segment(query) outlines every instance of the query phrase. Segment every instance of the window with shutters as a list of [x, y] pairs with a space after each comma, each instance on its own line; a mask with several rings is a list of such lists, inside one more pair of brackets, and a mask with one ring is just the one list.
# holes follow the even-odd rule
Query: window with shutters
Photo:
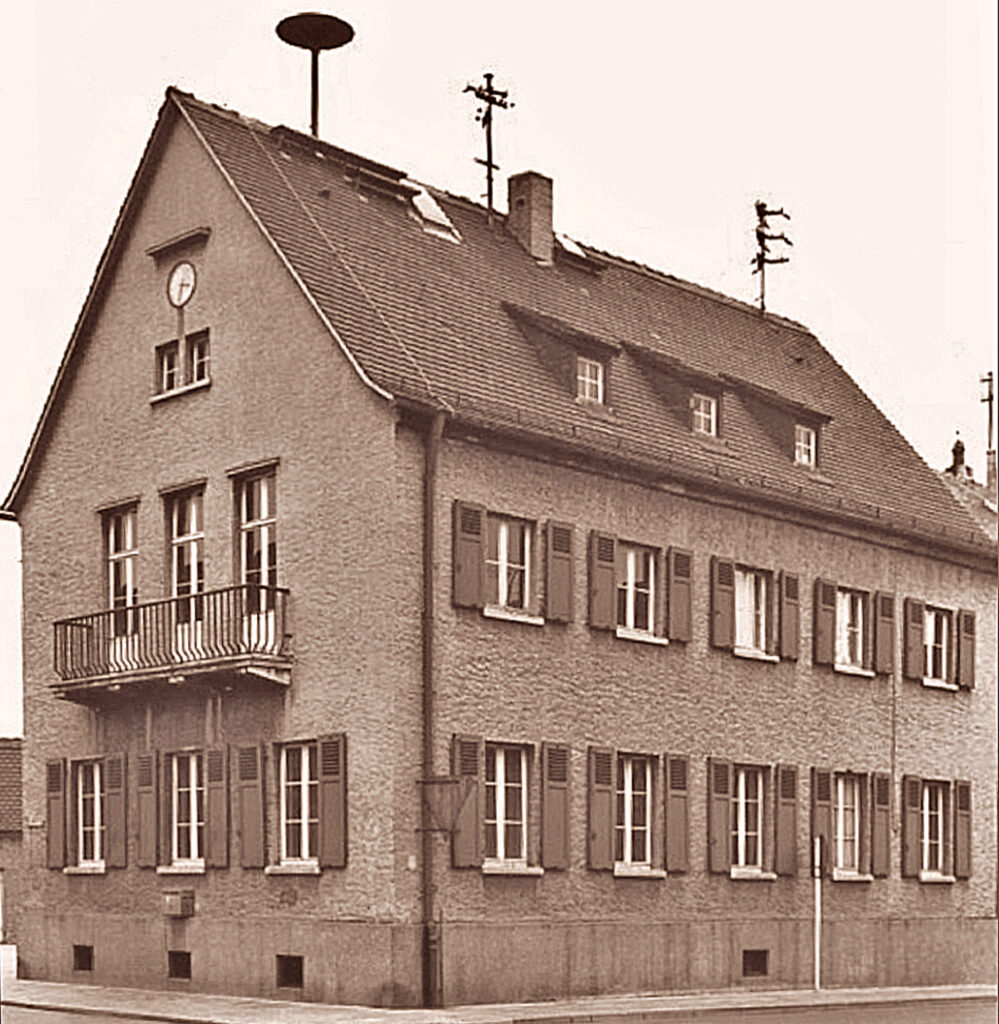
[[766, 839], [765, 819], [768, 773], [765, 768], [750, 766], [734, 766], [732, 776], [731, 821], [731, 865], [733, 877], [763, 875], [766, 863], [764, 846]]
[[203, 765], [203, 755], [199, 750], [168, 754], [170, 787], [169, 800], [169, 851], [170, 865], [203, 870], [205, 862], [205, 795]]
[[319, 783], [317, 742], [284, 745], [281, 750], [280, 777], [281, 864], [318, 864], [319, 834]]
[[576, 360], [576, 394], [578, 400], [598, 404], [605, 404], [606, 400], [605, 369], [605, 363], [587, 356], [577, 355]]
[[521, 613], [529, 611], [532, 602], [531, 583], [533, 525], [523, 520], [491, 515], [487, 516], [487, 540], [485, 556], [486, 578], [486, 606]]
[[771, 653], [772, 609], [772, 572], [739, 566], [735, 570], [735, 639], [734, 652], [739, 655], [776, 660], [776, 656]]
[[794, 458], [795, 464], [812, 468], [816, 467], [817, 441], [817, 436], [814, 428], [796, 423], [794, 439]]
[[657, 553], [649, 548], [619, 543], [617, 547], [616, 565], [617, 581], [617, 619], [618, 635], [626, 636], [632, 634], [653, 635], [659, 625], [656, 620], [657, 588], [661, 585], [656, 578]]
[[485, 869], [490, 868], [490, 863], [526, 867], [528, 855], [528, 749], [522, 746], [487, 743], [485, 747], [485, 776], [484, 843]]
[[718, 430], [717, 399], [709, 395], [694, 393], [691, 399], [691, 427], [694, 433], [710, 436], [717, 436]]
[[837, 669], [854, 669], [865, 670], [868, 659], [865, 650], [868, 640], [868, 594], [862, 591], [843, 588], [838, 588], [836, 594], [836, 614], [835, 665]]
[[653, 757], [645, 755], [619, 754], [616, 761], [616, 802], [614, 844], [615, 874], [648, 873], [652, 870], [652, 833], [651, 826], [653, 806]]
[[833, 869], [836, 874], [860, 876], [861, 872], [861, 840], [865, 807], [862, 798], [866, 782], [866, 776], [849, 773], [837, 773], [835, 777], [833, 816]]
[[99, 760], [77, 762], [72, 765], [75, 833], [72, 839], [72, 848], [75, 854], [74, 863], [79, 868], [103, 872], [105, 865], [106, 833], [106, 808], [103, 763]]
[[953, 644], [952, 639], [953, 617], [951, 610], [928, 606], [925, 610], [924, 631], [924, 683], [953, 685]]
[[924, 881], [949, 880], [953, 877], [950, 856], [950, 784], [942, 781], [922, 780], [920, 798], [920, 879]]

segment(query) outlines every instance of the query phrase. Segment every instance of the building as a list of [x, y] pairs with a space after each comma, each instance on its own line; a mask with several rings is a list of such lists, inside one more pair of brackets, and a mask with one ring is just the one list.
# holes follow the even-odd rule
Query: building
[[971, 468], [965, 461], [965, 446], [959, 437], [955, 442], [952, 451], [952, 464], [939, 473], [940, 478], [982, 530], [995, 541], [999, 538], [999, 499], [996, 481], [996, 451], [990, 447], [987, 453], [987, 479], [984, 485], [975, 481]]
[[13, 924], [18, 873], [21, 861], [23, 825], [22, 804], [22, 742], [20, 738], [0, 738], [0, 946], [10, 943], [15, 930]]
[[812, 983], [812, 852], [818, 839], [826, 879], [821, 964], [824, 985], [903, 985], [994, 980], [996, 958], [996, 547], [809, 331], [800, 325], [555, 234], [551, 180], [532, 171], [510, 178], [508, 216], [410, 181], [404, 173], [283, 127], [273, 128], [169, 89], [20, 472], [3, 506], [22, 527], [25, 685], [25, 800], [31, 868], [17, 940], [29, 977], [387, 1005], [532, 999], [584, 993]]

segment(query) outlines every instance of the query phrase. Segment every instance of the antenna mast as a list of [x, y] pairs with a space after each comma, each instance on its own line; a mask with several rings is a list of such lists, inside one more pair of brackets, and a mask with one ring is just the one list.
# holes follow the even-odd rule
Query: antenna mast
[[994, 401], [993, 384], [993, 372], [989, 371], [984, 377], [980, 378], [980, 383], [987, 384], [987, 391], [985, 396], [981, 398], [981, 402], [988, 404], [988, 449], [990, 452], [993, 448], [993, 405]]
[[493, 74], [488, 72], [483, 74], [485, 85], [468, 84], [462, 92], [472, 92], [483, 105], [476, 111], [476, 121], [482, 125], [486, 135], [486, 160], [476, 158], [476, 162], [486, 167], [487, 185], [487, 213], [489, 225], [493, 224], [493, 171], [500, 168], [493, 163], [492, 128], [493, 117], [492, 110], [494, 106], [504, 109], [512, 108], [515, 104], [508, 100], [509, 90], [499, 90], [493, 87]]
[[766, 242], [773, 241], [781, 241], [790, 246], [794, 244], [782, 233], [777, 234], [771, 233], [767, 220], [768, 216], [780, 216], [790, 221], [790, 216], [782, 209], [768, 209], [764, 201], [758, 200], [755, 205], [758, 222], [755, 232], [758, 247], [758, 251], [751, 261], [755, 266], [753, 274], [760, 273], [760, 293], [759, 300], [761, 313], [765, 312], [765, 265], [770, 264], [789, 263], [789, 257], [772, 257], [768, 256], [770, 249]]

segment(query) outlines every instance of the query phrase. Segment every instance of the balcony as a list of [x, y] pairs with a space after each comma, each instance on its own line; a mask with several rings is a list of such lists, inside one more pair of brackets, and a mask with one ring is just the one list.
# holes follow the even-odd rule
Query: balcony
[[115, 689], [123, 683], [165, 679], [176, 683], [192, 677], [226, 673], [250, 675], [286, 685], [290, 680], [289, 594], [286, 589], [249, 584], [165, 599], [54, 622], [54, 668], [61, 681], [56, 687], [65, 697], [79, 698], [89, 691]]

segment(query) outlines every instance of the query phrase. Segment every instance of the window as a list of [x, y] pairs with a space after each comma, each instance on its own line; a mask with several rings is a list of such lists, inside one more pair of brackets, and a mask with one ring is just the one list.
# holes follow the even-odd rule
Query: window
[[865, 668], [865, 641], [867, 626], [867, 610], [868, 594], [859, 591], [839, 589], [836, 596], [836, 644], [835, 663], [837, 667]]
[[136, 526], [136, 508], [118, 510], [108, 513], [106, 521], [108, 569], [108, 587], [112, 612], [112, 636], [121, 637], [134, 632], [137, 624], [132, 609], [137, 601], [136, 568], [137, 560]]
[[75, 838], [76, 864], [81, 867], [103, 868], [106, 839], [106, 828], [105, 795], [103, 780], [103, 764], [99, 761], [78, 762], [74, 767], [75, 780], [76, 820], [77, 825]]
[[277, 954], [276, 959], [276, 987], [281, 988], [302, 988], [304, 984], [304, 958], [299, 955], [285, 955]]
[[737, 567], [735, 573], [735, 647], [737, 651], [759, 654], [766, 654], [768, 646], [768, 634], [770, 627], [770, 600], [771, 574], [767, 571]]
[[525, 611], [530, 607], [531, 547], [532, 529], [530, 524], [521, 520], [502, 518], [490, 515], [487, 519], [486, 582], [486, 603], [503, 608]]
[[[203, 499], [200, 491], [172, 497], [169, 504], [171, 574], [171, 595], [176, 598], [184, 598], [204, 592], [204, 566]], [[179, 600], [176, 605], [176, 620], [178, 624], [185, 624], [203, 619], [203, 607], [200, 600]]]
[[816, 432], [813, 428], [799, 424], [795, 425], [795, 437], [794, 460], [796, 464], [814, 468], [816, 464]]
[[239, 539], [241, 582], [246, 588], [245, 607], [248, 614], [264, 613], [272, 610], [273, 598], [267, 589], [277, 585], [276, 492], [276, 475], [271, 472], [247, 477], [238, 482]]
[[924, 651], [925, 679], [947, 683], [951, 677], [950, 667], [952, 615], [951, 611], [927, 606], [925, 610], [924, 639]]
[[281, 863], [302, 861], [317, 862], [319, 845], [319, 805], [318, 744], [314, 742], [284, 746], [281, 751]]
[[923, 781], [921, 797], [921, 852], [920, 856], [921, 872], [933, 875], [945, 875], [945, 843], [949, 790], [948, 784], [943, 782]]
[[651, 867], [651, 845], [650, 826], [652, 791], [652, 757], [619, 754], [617, 760], [615, 845], [615, 864]]
[[183, 752], [169, 755], [171, 788], [170, 799], [170, 861], [175, 865], [203, 866], [205, 854], [205, 805], [203, 759], [201, 752]]
[[210, 348], [208, 330], [186, 336], [182, 352], [180, 343], [177, 339], [156, 347], [156, 392], [161, 395], [170, 393], [186, 387], [208, 382], [210, 378]]
[[580, 400], [602, 404], [605, 402], [605, 366], [601, 361], [578, 355], [576, 361], [577, 396]]
[[73, 953], [73, 971], [85, 971], [89, 972], [93, 971], [94, 957], [94, 947], [91, 945], [73, 945], [72, 949]]
[[695, 393], [691, 399], [692, 421], [692, 428], [694, 433], [717, 437], [717, 401], [715, 397]]
[[731, 806], [731, 863], [733, 867], [747, 868], [763, 871], [763, 857], [764, 769], [752, 767], [735, 767], [733, 774], [733, 792]]
[[852, 774], [837, 774], [835, 778], [834, 810], [833, 861], [834, 868], [849, 873], [860, 873], [861, 803], [862, 777]]
[[187, 364], [187, 378], [189, 383], [198, 383], [209, 380], [210, 359], [209, 354], [209, 335], [207, 330], [188, 337]]
[[619, 628], [650, 633], [654, 632], [655, 582], [655, 553], [650, 549], [621, 544], [618, 546], [617, 569], [617, 623]]
[[527, 788], [528, 768], [527, 748], [493, 744], [485, 744], [485, 856], [487, 860], [510, 861], [527, 865], [527, 824], [528, 796]]
[[157, 371], [157, 389], [159, 393], [165, 393], [176, 389], [181, 386], [181, 377], [178, 341], [173, 341], [157, 347], [156, 351]]

